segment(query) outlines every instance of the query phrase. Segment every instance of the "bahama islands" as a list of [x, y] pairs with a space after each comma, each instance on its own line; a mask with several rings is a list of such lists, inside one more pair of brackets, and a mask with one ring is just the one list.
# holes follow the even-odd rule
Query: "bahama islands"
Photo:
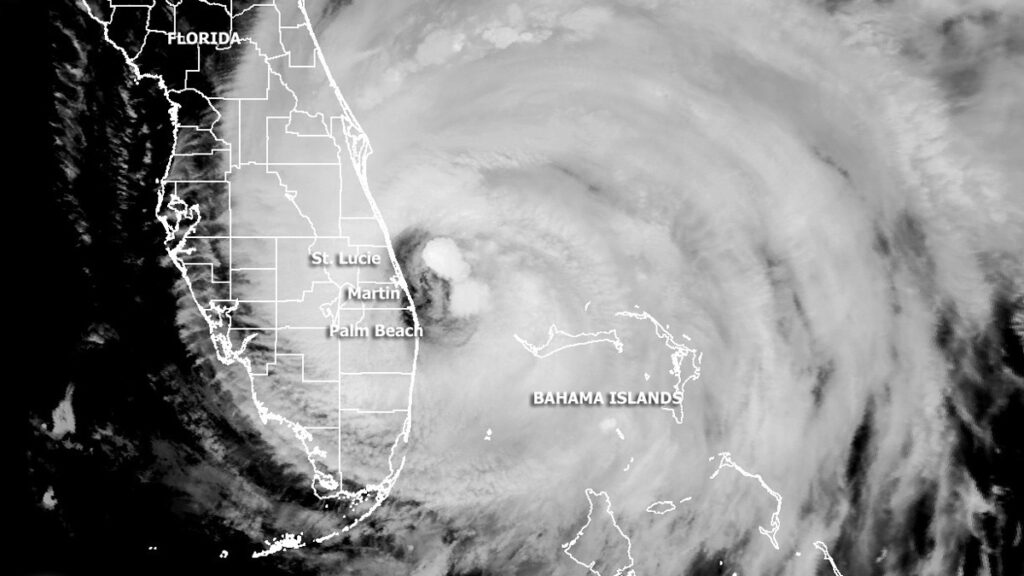
[[613, 391], [609, 392], [593, 391], [564, 391], [552, 392], [534, 391], [531, 396], [531, 405], [538, 406], [593, 406], [597, 405], [620, 406], [655, 406], [659, 407], [677, 405], [683, 402], [683, 394], [679, 392], [657, 391]]

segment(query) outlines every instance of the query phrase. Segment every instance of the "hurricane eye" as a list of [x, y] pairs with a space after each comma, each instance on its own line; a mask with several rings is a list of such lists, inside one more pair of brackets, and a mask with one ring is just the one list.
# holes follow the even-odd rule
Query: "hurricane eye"
[[[459, 241], [447, 236], [440, 236], [418, 227], [412, 227], [399, 234], [394, 241], [396, 257], [406, 279], [419, 324], [427, 341], [446, 346], [461, 346], [477, 331], [479, 315], [489, 308], [490, 286], [474, 273], [473, 267], [466, 259]], [[408, 309], [403, 315], [405, 323], [411, 327], [416, 320]]]

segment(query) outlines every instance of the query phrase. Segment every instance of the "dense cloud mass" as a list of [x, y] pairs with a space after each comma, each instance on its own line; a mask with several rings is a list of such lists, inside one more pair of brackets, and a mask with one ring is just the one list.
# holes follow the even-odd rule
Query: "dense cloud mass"
[[[843, 575], [1016, 575], [1021, 567], [1020, 417], [1024, 415], [1024, 167], [1024, 11], [1010, 2], [580, 2], [380, 2], [308, 5], [328, 65], [373, 146], [367, 181], [388, 229], [424, 327], [404, 467], [387, 503], [341, 539], [288, 552], [295, 565], [318, 573], [581, 574], [590, 560], [601, 574], [823, 574], [832, 569], [815, 543], [824, 543]], [[320, 536], [349, 525], [327, 505], [251, 488], [213, 516], [256, 540], [265, 528]], [[679, 415], [652, 407], [532, 406], [533, 392], [673, 390], [679, 341], [690, 347], [682, 377], [701, 359]], [[236, 367], [208, 376], [226, 389], [238, 428], [256, 427], [262, 452], [297, 475], [309, 474], [305, 451], [286, 427], [258, 425], [246, 375]], [[615, 331], [621, 350], [604, 341], [539, 358], [519, 342], [545, 343], [552, 324], [569, 333]], [[343, 473], [356, 484], [378, 481], [367, 462], [378, 455], [354, 433], [340, 448]], [[248, 89], [267, 71], [256, 54], [213, 79], [224, 95]], [[211, 356], [194, 303], [182, 297], [179, 322], [191, 354]], [[329, 109], [335, 94], [321, 79], [282, 75], [313, 106]], [[250, 204], [248, 227], [270, 231], [295, 214]], [[323, 408], [315, 390], [269, 395], [315, 417]], [[249, 21], [253, 37], [265, 37], [280, 24], [262, 11]], [[244, 310], [236, 320], [260, 325], [260, 310]], [[224, 109], [224, 132], [244, 132]], [[239, 465], [218, 463], [218, 473], [232, 478]], [[198, 495], [199, 505], [215, 509], [214, 498]], [[238, 471], [245, 487], [263, 483]], [[256, 278], [237, 290], [261, 290]]]
[[[796, 3], [374, 3], [332, 10], [315, 23], [326, 58], [375, 149], [369, 165], [370, 186], [390, 230], [453, 240], [486, 292], [468, 338], [426, 340], [417, 382], [409, 460], [393, 496], [418, 502], [463, 534], [435, 563], [464, 571], [577, 573], [560, 549], [586, 520], [588, 488], [607, 493], [641, 575], [724, 568], [742, 573], [815, 574], [823, 563], [811, 542], [828, 542], [848, 574], [954, 573], [960, 567], [1009, 574], [990, 550], [1019, 537], [1019, 518], [1004, 517], [1009, 475], [994, 445], [1007, 440], [1009, 422], [988, 421], [988, 405], [1020, 405], [1020, 376], [1008, 314], [1020, 299], [1024, 214], [1021, 172], [1008, 158], [1021, 154], [1021, 16], [994, 5], [808, 6]], [[637, 305], [703, 352], [703, 375], [688, 388], [683, 424], [652, 408], [534, 408], [528, 399], [533, 391], [668, 389], [670, 355], [650, 324], [614, 315]], [[524, 352], [512, 334], [542, 343], [551, 323], [574, 332], [616, 329], [625, 351], [597, 345], [540, 359]], [[756, 530], [768, 523], [777, 502], [755, 481], [727, 470], [710, 482], [720, 451], [763, 480], [783, 498], [777, 551]], [[651, 502], [692, 498], [669, 515], [651, 515]], [[615, 526], [592, 526], [614, 552]], [[308, 93], [329, 100], [327, 87], [311, 85]], [[976, 478], [973, 458], [994, 469]], [[359, 446], [342, 449], [358, 461]]]

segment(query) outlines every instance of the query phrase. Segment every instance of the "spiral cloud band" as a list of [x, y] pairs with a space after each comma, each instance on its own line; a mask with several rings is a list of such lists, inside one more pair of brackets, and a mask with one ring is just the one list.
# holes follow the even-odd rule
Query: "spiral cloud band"
[[[307, 7], [325, 59], [372, 146], [366, 181], [388, 230], [423, 329], [404, 465], [389, 497], [422, 511], [453, 535], [404, 559], [423, 573], [580, 574], [583, 567], [600, 574], [820, 574], [824, 566], [849, 574], [952, 574], [968, 565], [1008, 575], [997, 554], [980, 554], [1012, 539], [1015, 519], [1007, 516], [1009, 475], [997, 448], [1007, 435], [997, 415], [1021, 400], [1021, 368], [1010, 314], [1022, 297], [1023, 173], [1008, 159], [1024, 150], [1009, 128], [991, 129], [976, 120], [1000, 108], [999, 86], [985, 85], [958, 111], [929, 61], [928, 35], [899, 26], [890, 9], [859, 6], [842, 15], [802, 2], [566, 2], [375, 2]], [[357, 484], [380, 481], [381, 430], [354, 424], [339, 446], [339, 467]], [[991, 20], [952, 19], [958, 7], [903, 7], [926, 21], [950, 17], [962, 43], [976, 40], [969, 27], [1002, 23], [998, 5], [977, 7]], [[323, 78], [286, 69], [281, 78], [315, 109], [330, 109], [334, 94]], [[300, 214], [258, 206], [259, 197], [236, 197], [252, 229], [272, 230]], [[327, 400], [312, 389], [265, 392], [314, 423]], [[237, 63], [225, 93], [243, 92], [267, 74], [259, 53]], [[672, 402], [539, 403], [536, 394], [634, 399], [649, 391], [669, 393]], [[286, 427], [263, 430], [283, 458], [304, 467], [307, 454]], [[282, 24], [268, 12], [254, 19], [252, 34], [261, 38]], [[572, 343], [549, 355], [536, 352], [554, 337]], [[980, 480], [974, 467], [980, 457], [999, 470]], [[311, 58], [313, 46], [291, 50], [291, 59]], [[331, 207], [305, 204], [303, 218]], [[396, 525], [405, 512], [381, 509]], [[357, 175], [347, 174], [342, 186], [357, 186]]]

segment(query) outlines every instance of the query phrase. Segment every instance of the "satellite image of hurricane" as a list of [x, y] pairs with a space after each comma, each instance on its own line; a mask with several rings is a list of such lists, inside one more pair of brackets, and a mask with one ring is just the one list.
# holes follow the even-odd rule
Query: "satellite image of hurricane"
[[5, 550], [11, 575], [822, 576], [1024, 576], [1024, 1], [1010, 0], [14, 0], [5, 4], [9, 136], [40, 168], [9, 159], [8, 166], [33, 178], [7, 187], [27, 206], [7, 212], [27, 231], [8, 235], [19, 295], [10, 329], [26, 352], [8, 356], [8, 392], [24, 410], [15, 420], [14, 540]]

